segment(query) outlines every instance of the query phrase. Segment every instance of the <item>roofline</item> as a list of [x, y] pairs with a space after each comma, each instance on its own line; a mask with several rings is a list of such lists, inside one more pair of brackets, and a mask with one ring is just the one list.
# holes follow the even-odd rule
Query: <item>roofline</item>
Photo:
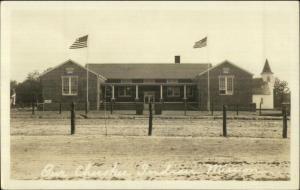
[[200, 76], [211, 70], [212, 70], [221, 65], [227, 62], [228, 63], [244, 71], [253, 76], [254, 74], [238, 66], [227, 60], [225, 60], [220, 63], [210, 68], [205, 71], [202, 72], [197, 75], [198, 76]]
[[70, 61], [74, 64], [84, 69], [85, 70], [89, 71], [90, 72], [103, 79], [103, 80], [107, 80], [107, 78], [89, 69], [88, 69], [85, 67], [76, 62], [71, 59], [69, 59], [56, 66], [47, 71], [46, 71], [39, 76], [40, 77], [41, 77], [50, 72], [65, 64]]
[[138, 64], [142, 65], [145, 64], [143, 65], [152, 64], [154, 65], [159, 64], [174, 65], [188, 65], [186, 64], [193, 65], [205, 65], [210, 64], [211, 66], [211, 63], [177, 63], [179, 64], [171, 63], [86, 63], [89, 65], [102, 65], [111, 64], [109, 65], [117, 64], [115, 65], [119, 64], [123, 64], [121, 65], [125, 64], [123, 65], [129, 64], [133, 65]]

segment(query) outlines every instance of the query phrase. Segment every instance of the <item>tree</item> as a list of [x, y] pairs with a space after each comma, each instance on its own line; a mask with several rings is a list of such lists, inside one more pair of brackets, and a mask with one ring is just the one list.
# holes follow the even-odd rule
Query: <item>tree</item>
[[276, 102], [280, 105], [284, 102], [285, 96], [289, 95], [290, 91], [289, 87], [288, 86], [288, 82], [287, 82], [283, 80], [281, 80], [277, 78], [275, 78], [274, 89], [275, 102], [276, 100], [280, 102]]
[[13, 80], [11, 80], [10, 83], [10, 90], [11, 92], [10, 93], [12, 94], [12, 90], [15, 90], [16, 89], [18, 85], [17, 81]]
[[26, 80], [21, 83], [19, 83], [16, 87], [17, 100], [17, 104], [29, 105], [33, 102], [38, 102], [42, 100], [42, 89], [39, 78], [40, 75], [38, 71], [34, 71], [34, 72], [29, 73], [26, 79]]

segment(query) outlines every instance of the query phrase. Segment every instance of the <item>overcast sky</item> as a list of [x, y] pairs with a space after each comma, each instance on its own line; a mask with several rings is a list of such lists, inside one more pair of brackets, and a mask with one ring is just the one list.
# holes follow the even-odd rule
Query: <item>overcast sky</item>
[[[36, 2], [26, 3], [18, 2], [14, 4], [6, 2], [2, 8], [11, 15], [2, 17], [5, 26], [10, 36], [8, 45], [9, 53], [11, 79], [20, 82], [24, 80], [29, 72], [36, 70], [42, 72], [48, 68], [53, 67], [69, 59], [73, 59], [84, 65], [86, 61], [96, 63], [174, 63], [174, 55], [180, 55], [182, 64], [187, 63], [203, 63], [210, 62], [215, 65], [223, 61], [228, 60], [258, 76], [262, 69], [266, 58], [268, 59], [272, 70], [276, 76], [290, 82], [291, 73], [299, 63], [298, 2], [292, 2], [87, 2]], [[75, 40], [75, 39], [89, 33], [88, 49], [72, 50], [67, 49]], [[208, 35], [208, 46], [200, 49], [193, 49], [194, 42], [203, 38]]]

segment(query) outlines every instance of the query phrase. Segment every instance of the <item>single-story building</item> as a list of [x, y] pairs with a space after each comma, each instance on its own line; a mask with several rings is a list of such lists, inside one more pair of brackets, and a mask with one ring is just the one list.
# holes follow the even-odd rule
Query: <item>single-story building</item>
[[180, 62], [180, 57], [175, 55], [175, 63], [139, 64], [88, 64], [84, 67], [74, 61], [69, 60], [47, 71], [40, 76], [41, 83], [43, 88], [44, 110], [54, 110], [59, 108], [59, 104], [63, 103], [63, 109], [69, 109], [70, 102], [75, 101], [77, 109], [84, 109], [88, 97], [89, 106], [91, 110], [97, 110], [108, 109], [106, 106], [113, 104], [114, 109], [122, 109], [135, 110], [137, 102], [143, 105], [146, 110], [150, 101], [154, 103], [163, 103], [163, 110], [184, 110], [186, 105], [188, 110], [206, 110], [211, 109], [218, 110], [222, 109], [222, 105], [234, 106], [238, 105], [241, 110], [249, 110], [255, 108], [253, 104], [253, 74], [231, 62], [225, 61], [215, 66], [208, 63], [189, 64]]

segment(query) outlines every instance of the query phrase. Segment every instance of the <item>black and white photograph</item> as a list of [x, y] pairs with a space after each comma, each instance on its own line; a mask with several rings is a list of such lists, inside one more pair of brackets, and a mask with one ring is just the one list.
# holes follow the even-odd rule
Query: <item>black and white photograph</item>
[[1, 188], [6, 189], [206, 189], [298, 189], [299, 185], [299, 3], [295, 1], [187, 1], [150, 1], [62, 1], [10, 2], [1, 2]]

